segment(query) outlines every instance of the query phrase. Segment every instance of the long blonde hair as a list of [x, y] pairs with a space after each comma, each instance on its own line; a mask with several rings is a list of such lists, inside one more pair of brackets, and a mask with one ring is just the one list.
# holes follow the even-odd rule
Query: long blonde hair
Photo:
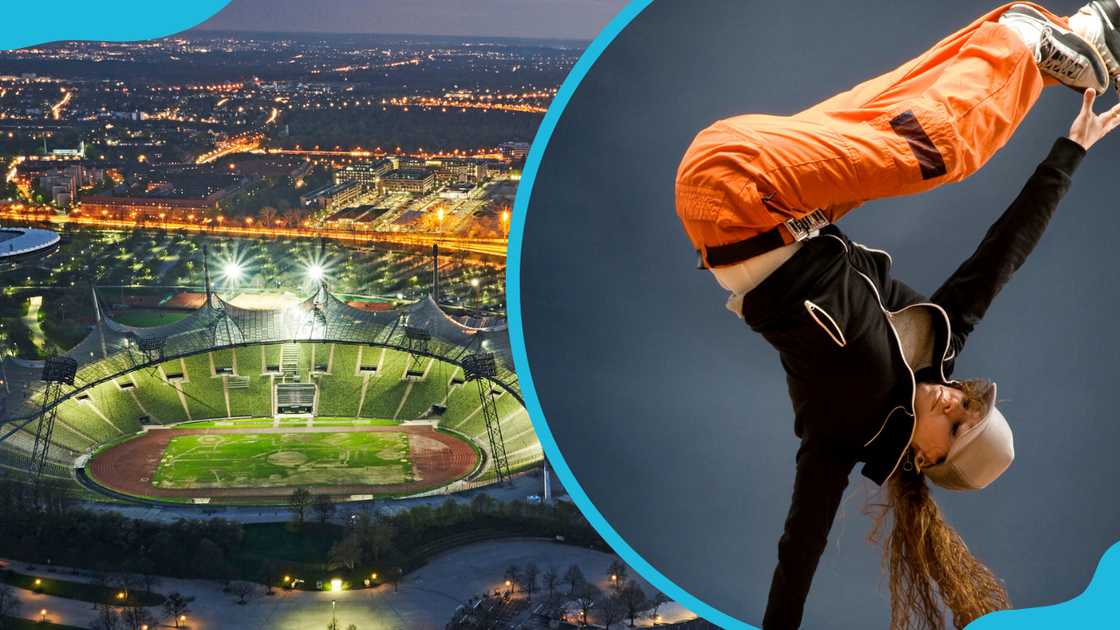
[[[871, 512], [875, 522], [869, 540], [883, 545], [883, 565], [889, 574], [892, 630], [943, 630], [944, 614], [941, 604], [951, 612], [954, 626], [961, 628], [982, 615], [1011, 607], [1009, 597], [1003, 584], [984, 563], [975, 558], [956, 530], [945, 521], [938, 505], [933, 499], [925, 477], [912, 466], [900, 466], [888, 483], [888, 500]], [[966, 396], [966, 409], [980, 403], [991, 393], [992, 384], [979, 378], [959, 383]], [[888, 536], [882, 537], [887, 514], [891, 515], [892, 527]]]

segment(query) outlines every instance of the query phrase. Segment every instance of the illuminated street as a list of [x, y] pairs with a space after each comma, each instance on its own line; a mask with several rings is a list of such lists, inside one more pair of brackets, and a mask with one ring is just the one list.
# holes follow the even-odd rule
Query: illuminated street
[[[531, 561], [544, 570], [551, 567], [562, 573], [572, 564], [577, 564], [588, 579], [604, 590], [608, 589], [608, 568], [616, 556], [582, 548], [534, 540], [510, 540], [469, 545], [442, 555], [405, 578], [396, 593], [389, 584], [377, 588], [336, 593], [275, 590], [275, 596], [264, 596], [263, 589], [245, 605], [238, 605], [234, 596], [222, 592], [217, 583], [195, 580], [162, 579], [156, 590], [164, 594], [175, 591], [196, 598], [190, 607], [186, 627], [195, 630], [234, 628], [249, 630], [306, 630], [310, 628], [326, 628], [332, 617], [332, 602], [341, 629], [353, 623], [360, 630], [435, 630], [443, 628], [458, 606], [472, 596], [502, 587], [504, 570], [512, 564], [521, 565]], [[18, 591], [23, 603], [20, 616], [36, 620], [45, 608], [51, 621], [70, 624], [89, 624], [95, 615], [89, 604]], [[663, 622], [691, 619], [695, 616], [670, 603], [660, 610]], [[13, 568], [23, 570], [23, 563], [14, 563]]]

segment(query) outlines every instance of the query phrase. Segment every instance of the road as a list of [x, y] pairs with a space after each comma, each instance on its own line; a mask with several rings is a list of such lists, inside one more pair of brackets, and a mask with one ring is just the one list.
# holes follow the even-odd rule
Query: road
[[0, 219], [29, 220], [45, 220], [54, 225], [79, 225], [99, 228], [129, 230], [136, 229], [157, 230], [255, 238], [296, 238], [315, 239], [324, 238], [354, 244], [386, 243], [417, 246], [430, 246], [437, 243], [444, 250], [463, 251], [504, 258], [507, 250], [507, 240], [503, 238], [469, 238], [433, 233], [409, 233], [333, 230], [329, 229], [268, 227], [237, 225], [205, 225], [169, 222], [149, 222], [138, 224], [132, 221], [77, 215], [34, 214], [22, 210], [0, 212]]

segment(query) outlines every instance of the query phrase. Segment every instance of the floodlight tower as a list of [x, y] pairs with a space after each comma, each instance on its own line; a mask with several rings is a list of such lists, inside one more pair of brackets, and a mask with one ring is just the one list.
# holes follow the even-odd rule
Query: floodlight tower
[[40, 480], [46, 463], [54, 426], [58, 412], [58, 404], [62, 396], [62, 385], [73, 386], [78, 365], [75, 359], [63, 356], [51, 356], [46, 359], [40, 380], [47, 383], [39, 413], [29, 470], [36, 482]]
[[309, 265], [306, 271], [308, 278], [316, 284], [316, 291], [311, 303], [311, 320], [308, 333], [309, 340], [315, 338], [316, 325], [320, 330], [319, 337], [326, 337], [328, 321], [326, 314], [328, 291], [325, 269], [321, 264], [316, 262]]
[[[218, 345], [218, 328], [224, 323], [227, 339], [227, 343], [232, 344], [234, 340], [230, 326], [230, 318], [224, 307], [213, 299], [213, 292], [208, 262], [208, 250], [204, 245], [203, 254], [206, 300], [205, 304], [212, 314], [216, 310], [216, 316], [208, 324], [212, 347]], [[242, 270], [236, 262], [230, 262], [222, 272], [228, 278], [235, 279], [240, 277]]]
[[499, 483], [511, 480], [510, 469], [500, 422], [493, 396], [493, 379], [497, 370], [493, 353], [483, 352], [468, 355], [461, 361], [466, 381], [476, 380], [477, 384], [495, 471]]
[[433, 244], [432, 247], [433, 267], [432, 272], [432, 290], [431, 295], [434, 302], [438, 303], [440, 298], [439, 275], [439, 255], [438, 244]]

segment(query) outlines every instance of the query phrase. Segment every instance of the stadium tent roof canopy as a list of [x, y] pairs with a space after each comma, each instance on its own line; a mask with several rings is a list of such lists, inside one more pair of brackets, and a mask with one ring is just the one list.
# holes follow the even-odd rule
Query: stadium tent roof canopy
[[[322, 287], [313, 296], [285, 308], [266, 310], [241, 309], [212, 294], [206, 304], [184, 319], [157, 327], [132, 327], [100, 315], [90, 334], [65, 354], [79, 362], [72, 395], [128, 372], [176, 358], [226, 347], [260, 344], [309, 341], [379, 345], [409, 350], [409, 342], [405, 334], [405, 326], [427, 329], [431, 336], [427, 354], [458, 365], [465, 356], [477, 352], [493, 352], [499, 366], [495, 380], [520, 399], [505, 322], [479, 328], [458, 322], [442, 310], [431, 297], [398, 309], [385, 311], [368, 311], [351, 307]], [[41, 378], [43, 362], [6, 357], [0, 363], [0, 424], [30, 419], [40, 412], [45, 388]], [[143, 352], [144, 347], [162, 347], [162, 356]]]
[[59, 243], [60, 239], [59, 235], [53, 231], [34, 228], [6, 228], [0, 228], [0, 260], [13, 259], [51, 248]]

